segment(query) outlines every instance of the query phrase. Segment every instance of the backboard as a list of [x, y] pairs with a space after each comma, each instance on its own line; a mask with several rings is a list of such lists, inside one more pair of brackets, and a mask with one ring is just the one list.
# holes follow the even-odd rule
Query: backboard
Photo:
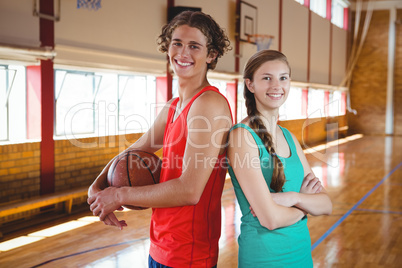
[[254, 6], [246, 2], [242, 1], [240, 3], [240, 23], [239, 36], [241, 41], [243, 41], [248, 42], [249, 40], [248, 36], [252, 35], [257, 34], [257, 24], [258, 26], [257, 19], [257, 7]]

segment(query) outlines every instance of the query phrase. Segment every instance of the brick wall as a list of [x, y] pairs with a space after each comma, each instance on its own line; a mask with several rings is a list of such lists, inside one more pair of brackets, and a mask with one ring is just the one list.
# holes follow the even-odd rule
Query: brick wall
[[[89, 186], [107, 163], [116, 155], [139, 138], [141, 134], [130, 134], [118, 136], [86, 138], [84, 139], [64, 140], [55, 140], [55, 192], [86, 186]], [[40, 191], [40, 142], [31, 143], [0, 145], [0, 203], [4, 203], [28, 198], [38, 196]]]
[[81, 187], [90, 185], [108, 162], [115, 156], [122, 151], [139, 138], [142, 134], [129, 134], [118, 136], [102, 137], [68, 140], [59, 140], [55, 141], [55, 188], [56, 192], [68, 189]]
[[30, 143], [6, 145], [0, 146], [0, 203], [17, 200], [39, 195], [40, 169], [40, 145], [39, 141], [34, 143]]
[[[388, 46], [389, 11], [374, 11], [365, 42], [353, 73], [350, 91], [351, 101], [351, 107], [357, 111], [357, 115], [351, 114], [347, 115], [352, 133], [380, 135], [385, 135], [385, 121], [387, 90], [387, 78]], [[401, 105], [402, 99], [402, 28], [398, 23], [396, 26], [396, 44], [394, 76], [394, 132], [397, 136], [402, 134], [402, 107]], [[402, 11], [398, 9], [398, 18], [402, 17]]]

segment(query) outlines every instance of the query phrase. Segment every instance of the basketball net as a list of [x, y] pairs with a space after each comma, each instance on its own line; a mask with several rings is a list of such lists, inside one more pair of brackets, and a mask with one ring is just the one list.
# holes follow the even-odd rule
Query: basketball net
[[97, 11], [97, 10], [101, 8], [101, 0], [77, 0], [77, 9], [84, 8]]
[[254, 34], [252, 35], [248, 35], [248, 42], [253, 43], [255, 43], [257, 46], [257, 51], [259, 51], [269, 49], [272, 42], [274, 38], [274, 36], [270, 35], [258, 34]]

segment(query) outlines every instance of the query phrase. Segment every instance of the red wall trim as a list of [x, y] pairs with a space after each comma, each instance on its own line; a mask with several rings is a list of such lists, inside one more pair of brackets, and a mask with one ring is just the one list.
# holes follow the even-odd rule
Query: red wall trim
[[332, 15], [332, 0], [326, 0], [326, 20], [327, 18], [330, 22], [331, 21]]
[[156, 116], [162, 109], [164, 104], [166, 104], [168, 100], [172, 99], [172, 91], [170, 90], [168, 85], [172, 83], [168, 83], [168, 77], [164, 76], [162, 77], [156, 77]]
[[26, 87], [27, 93], [27, 109], [26, 113], [27, 123], [27, 139], [41, 139], [41, 66], [26, 66], [26, 79], [27, 83]]
[[312, 16], [312, 12], [313, 11], [309, 10], [308, 19], [308, 40], [307, 57], [307, 82], [310, 82], [310, 74], [311, 50], [311, 34]]
[[173, 91], [172, 84], [173, 86], [173, 77], [170, 70], [170, 64], [169, 59], [167, 59], [167, 63], [166, 78], [166, 83], [165, 94], [166, 102], [172, 99]]
[[332, 60], [333, 42], [333, 27], [334, 27], [332, 23], [330, 23], [330, 32], [329, 49], [329, 67], [328, 84], [331, 85], [332, 83]]
[[346, 114], [346, 94], [347, 93], [343, 92], [341, 94], [341, 113], [342, 115]]
[[348, 30], [349, 28], [349, 8], [344, 8], [344, 16], [343, 25], [343, 29]]
[[329, 91], [325, 91], [324, 94], [324, 111], [325, 117], [328, 117], [329, 115], [329, 97], [330, 93]]
[[[41, 46], [43, 47], [45, 46], [54, 47], [54, 21], [46, 19], [40, 18], [40, 36]], [[40, 0], [40, 13], [45, 14], [52, 16], [54, 15], [54, 1], [52, 0]]]
[[175, 5], [175, 1], [173, 0], [167, 0], [167, 6], [168, 10], [170, 7], [174, 7]]
[[226, 96], [228, 100], [232, 113], [232, 117], [234, 122], [236, 123], [237, 121], [237, 91], [238, 81], [237, 78], [235, 82], [228, 82], [226, 85]]
[[[54, 142], [53, 138], [54, 130], [54, 75], [53, 61], [49, 60], [41, 60], [40, 70], [41, 82], [41, 147], [40, 145], [41, 153], [41, 163], [40, 167], [41, 169], [40, 192], [41, 195], [51, 193], [55, 191], [55, 177]], [[40, 18], [40, 39], [42, 47], [48, 46], [54, 48], [54, 21]], [[54, 12], [53, 0], [40, 0], [40, 13], [47, 14], [53, 16]]]
[[282, 26], [283, 10], [283, 0], [280, 0], [279, 3], [279, 21], [278, 25], [279, 29], [278, 34], [278, 50], [281, 51], [282, 51]]
[[306, 88], [304, 89], [302, 89], [302, 102], [301, 109], [302, 109], [301, 113], [303, 117], [307, 118], [308, 114], [308, 89]]
[[53, 62], [50, 60], [41, 60], [41, 76], [42, 92], [41, 96], [42, 108], [42, 137], [40, 149], [41, 149], [41, 174], [40, 193], [45, 194], [54, 192], [55, 188], [55, 176], [54, 178], [55, 170], [54, 147], [53, 133], [54, 135], [54, 92], [53, 69]]
[[[173, 81], [173, 77], [170, 71], [170, 64], [168, 56], [167, 55], [166, 73], [166, 78], [167, 76], [166, 83], [167, 85], [165, 89], [166, 91], [166, 102], [171, 99], [172, 99], [172, 91], [173, 91], [172, 87]], [[175, 1], [173, 0], [167, 0], [167, 17], [168, 19], [169, 9], [170, 8], [175, 6]]]
[[[302, 111], [301, 112], [303, 117], [305, 117], [307, 121], [308, 119], [308, 92], [309, 92], [308, 88], [304, 88], [303, 90], [302, 88], [302, 103], [301, 107]], [[303, 144], [308, 141], [308, 127], [307, 127], [302, 130]]]
[[237, 73], [239, 73], [240, 69], [240, 28], [240, 0], [237, 0], [236, 3], [236, 18], [237, 16], [236, 25], [236, 32], [237, 34], [235, 40], [235, 70], [233, 70]]

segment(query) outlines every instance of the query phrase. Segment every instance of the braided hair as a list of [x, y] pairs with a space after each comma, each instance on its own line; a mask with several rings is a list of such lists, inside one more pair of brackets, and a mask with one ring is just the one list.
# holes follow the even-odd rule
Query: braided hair
[[[245, 81], [244, 84], [244, 95], [250, 127], [254, 130], [261, 139], [268, 152], [272, 157], [273, 161], [273, 173], [270, 188], [277, 192], [281, 192], [285, 181], [285, 177], [283, 164], [277, 155], [273, 146], [273, 140], [271, 135], [268, 131], [261, 119], [262, 115], [257, 109], [254, 93], [249, 90]], [[262, 50], [253, 55], [248, 61], [244, 70], [244, 80], [248, 79], [252, 81], [255, 72], [261, 65], [268, 61], [279, 60], [285, 63], [289, 68], [289, 75], [290, 73], [290, 66], [285, 55], [278, 51], [272, 50]]]

